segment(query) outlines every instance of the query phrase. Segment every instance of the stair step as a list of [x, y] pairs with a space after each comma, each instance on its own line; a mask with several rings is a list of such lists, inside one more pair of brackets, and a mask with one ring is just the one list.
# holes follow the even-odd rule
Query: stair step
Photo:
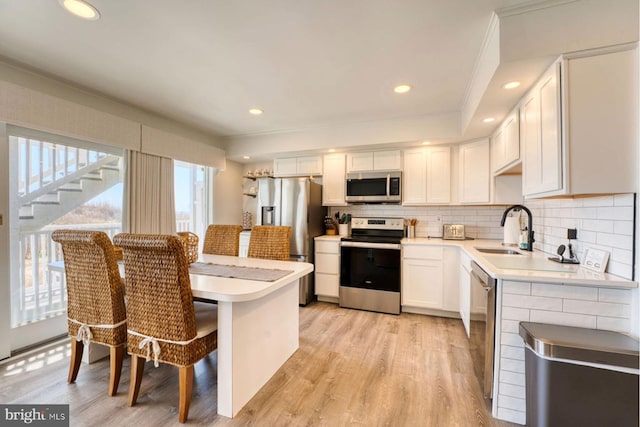
[[118, 171], [121, 169], [116, 165], [105, 165], [100, 168], [103, 170], [107, 170]]
[[79, 179], [83, 179], [97, 181], [101, 181], [103, 180], [100, 174], [88, 174], [84, 176]]
[[30, 220], [34, 219], [34, 215], [32, 214], [30, 215], [19, 215], [19, 219], [22, 220]]
[[50, 200], [35, 200], [31, 202], [34, 205], [60, 205], [60, 201]]

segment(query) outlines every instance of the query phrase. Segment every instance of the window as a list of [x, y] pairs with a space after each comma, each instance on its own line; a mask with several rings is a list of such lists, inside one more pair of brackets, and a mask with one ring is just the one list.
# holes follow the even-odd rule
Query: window
[[66, 293], [61, 248], [50, 239], [54, 229], [66, 228], [104, 231], [111, 237], [120, 231], [122, 219], [123, 163], [122, 150], [33, 131], [12, 128], [9, 132], [10, 153], [11, 221], [11, 288], [11, 324], [13, 328], [35, 321], [39, 321], [66, 313]]
[[194, 233], [200, 237], [200, 248], [201, 250], [207, 226], [212, 222], [213, 214], [212, 194], [214, 170], [210, 167], [179, 161], [174, 161], [174, 185], [176, 216], [176, 231], [189, 231]]

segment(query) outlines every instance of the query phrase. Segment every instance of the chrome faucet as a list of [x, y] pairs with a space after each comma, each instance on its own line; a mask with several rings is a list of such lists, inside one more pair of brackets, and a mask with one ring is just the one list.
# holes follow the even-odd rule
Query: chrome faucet
[[522, 205], [514, 205], [509, 207], [504, 211], [500, 224], [502, 226], [504, 226], [508, 213], [512, 210], [516, 211], [523, 210], [527, 213], [528, 217], [527, 244], [527, 251], [533, 251], [534, 236], [534, 232], [532, 229], [533, 219], [531, 211], [526, 207]]

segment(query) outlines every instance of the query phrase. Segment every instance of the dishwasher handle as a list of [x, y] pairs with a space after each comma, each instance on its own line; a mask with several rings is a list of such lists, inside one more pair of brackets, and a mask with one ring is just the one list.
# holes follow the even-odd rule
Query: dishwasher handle
[[496, 285], [496, 279], [492, 277], [477, 264], [476, 262], [472, 261], [471, 264], [471, 270], [470, 275], [475, 279], [482, 285], [484, 290], [488, 291]]

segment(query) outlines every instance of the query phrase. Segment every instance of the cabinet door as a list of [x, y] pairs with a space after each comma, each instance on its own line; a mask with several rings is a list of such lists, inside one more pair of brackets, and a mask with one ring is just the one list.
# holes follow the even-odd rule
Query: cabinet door
[[322, 156], [308, 156], [304, 157], [297, 157], [297, 175], [320, 175], [323, 173], [322, 166]]
[[442, 309], [443, 305], [443, 266], [441, 261], [407, 259], [403, 261], [402, 279], [402, 305], [425, 308], [438, 309]]
[[332, 154], [324, 156], [323, 163], [323, 179], [322, 193], [323, 199], [322, 201], [324, 206], [341, 206], [346, 205], [345, 200], [345, 154]]
[[504, 130], [502, 126], [494, 133], [491, 139], [492, 166], [492, 170], [495, 172], [502, 168], [506, 164], [505, 159], [505, 145]]
[[351, 153], [347, 154], [347, 172], [372, 171], [374, 167], [373, 152], [363, 152], [361, 153]]
[[427, 195], [426, 199], [427, 203], [441, 204], [450, 202], [451, 190], [450, 186], [451, 178], [451, 152], [450, 147], [432, 147], [427, 152], [427, 165], [426, 169], [427, 175]]
[[489, 203], [490, 199], [490, 173], [489, 140], [483, 140], [481, 141], [460, 145], [459, 158], [459, 169], [460, 203]]
[[503, 133], [503, 167], [518, 161], [520, 158], [520, 148], [519, 125], [519, 117], [516, 111], [508, 116], [505, 122]]
[[339, 260], [339, 256], [334, 254], [320, 253], [316, 252], [314, 261], [315, 267], [315, 271], [321, 273], [331, 274], [338, 275], [340, 271]]
[[402, 158], [400, 150], [394, 150], [390, 151], [382, 151], [373, 153], [373, 170], [401, 170], [401, 160]]
[[278, 158], [274, 160], [274, 176], [295, 176], [297, 173], [297, 160], [294, 156], [294, 158]]
[[444, 249], [444, 258], [443, 262], [444, 266], [443, 271], [443, 309], [449, 311], [458, 313], [460, 309], [459, 268], [460, 263], [459, 258], [460, 248], [448, 247]]
[[460, 277], [459, 279], [460, 305], [460, 314], [467, 336], [471, 335], [469, 329], [470, 327], [470, 314], [471, 310], [470, 303], [471, 305], [470, 286], [470, 273], [461, 262], [459, 269], [459, 273]]
[[521, 140], [523, 148], [523, 191], [525, 196], [536, 193], [538, 191], [540, 180], [540, 168], [541, 158], [539, 138], [540, 128], [539, 98], [535, 93], [531, 93], [523, 102], [520, 116]]
[[548, 192], [562, 189], [561, 141], [560, 120], [560, 101], [559, 78], [558, 74], [559, 64], [558, 63], [543, 81], [540, 88], [540, 150], [541, 156], [539, 192]]
[[403, 161], [403, 205], [418, 205], [427, 203], [427, 160], [426, 162], [427, 153], [427, 149], [417, 149], [413, 150], [405, 150]]

